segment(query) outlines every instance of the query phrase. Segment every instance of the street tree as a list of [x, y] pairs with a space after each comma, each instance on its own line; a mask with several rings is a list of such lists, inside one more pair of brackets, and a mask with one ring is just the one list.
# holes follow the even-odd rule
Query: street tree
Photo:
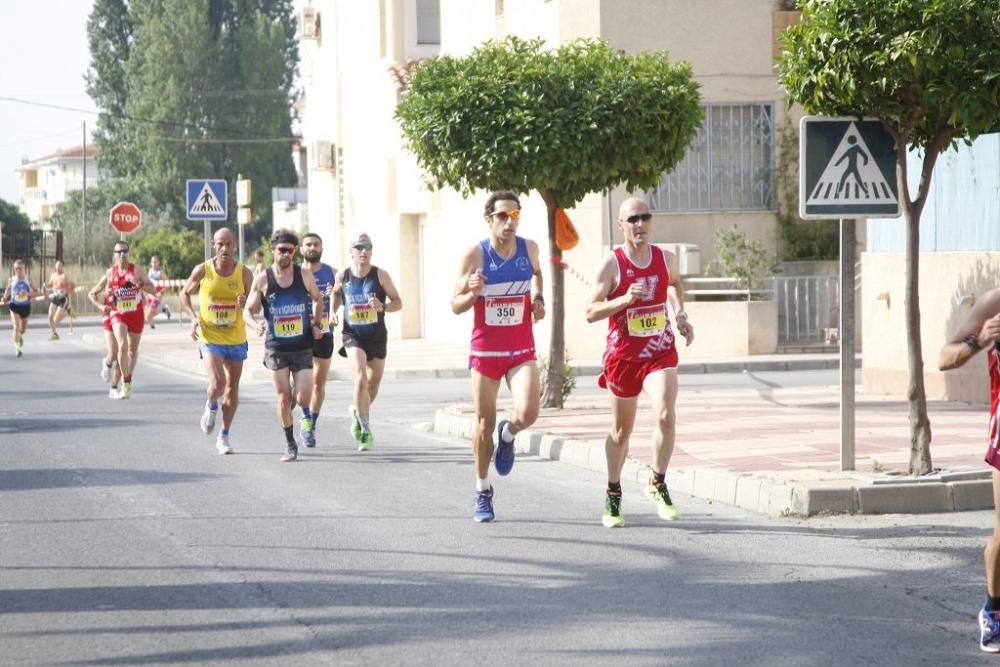
[[0, 198], [0, 222], [5, 230], [25, 229], [30, 229], [31, 225], [30, 219], [14, 204]]
[[[185, 219], [185, 180], [189, 178], [224, 178], [233, 182], [238, 172], [254, 181], [257, 192], [269, 193], [272, 187], [294, 185], [297, 179], [292, 159], [291, 106], [298, 60], [292, 0], [149, 0], [129, 3], [123, 16], [119, 0], [97, 0], [89, 26], [93, 64], [88, 77], [88, 88], [101, 111], [97, 140], [103, 169], [139, 185], [159, 206], [167, 208], [177, 222]], [[255, 213], [267, 223], [270, 219], [270, 199], [266, 197], [255, 203]]]
[[603, 41], [579, 40], [549, 50], [542, 40], [509, 39], [487, 42], [465, 57], [439, 56], [422, 63], [409, 78], [407, 95], [397, 108], [397, 117], [411, 150], [436, 187], [449, 186], [468, 196], [474, 190], [537, 191], [546, 204], [552, 280], [552, 324], [544, 407], [562, 407], [565, 358], [564, 311], [564, 269], [561, 250], [556, 242], [555, 209], [570, 209], [586, 195], [624, 183], [631, 192], [650, 189], [681, 159], [701, 123], [700, 97], [688, 63], [671, 63], [666, 52], [627, 55]]
[[[803, 0], [801, 22], [785, 31], [778, 78], [792, 100], [801, 104], [807, 113], [834, 116], [856, 115], [878, 118], [895, 140], [898, 185], [907, 232], [904, 310], [908, 343], [908, 389], [911, 452], [909, 470], [912, 475], [927, 474], [932, 468], [930, 448], [932, 437], [924, 384], [918, 287], [921, 214], [926, 203], [935, 164], [942, 152], [962, 141], [968, 143], [1000, 121], [1000, 4], [996, 0]], [[922, 161], [916, 191], [911, 190], [907, 161], [907, 150], [919, 150]]]

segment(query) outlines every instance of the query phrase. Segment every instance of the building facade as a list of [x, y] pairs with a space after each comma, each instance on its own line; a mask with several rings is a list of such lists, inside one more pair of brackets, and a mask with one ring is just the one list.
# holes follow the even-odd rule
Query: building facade
[[33, 223], [42, 224], [53, 215], [57, 207], [67, 199], [72, 192], [83, 189], [85, 181], [87, 187], [94, 187], [99, 183], [100, 176], [96, 144], [87, 144], [85, 153], [83, 145], [59, 151], [37, 159], [23, 159], [21, 167], [17, 170], [19, 197], [19, 208]]
[[[476, 193], [467, 200], [452, 190], [430, 191], [418, 166], [407, 151], [393, 115], [409, 70], [421, 59], [444, 53], [461, 56], [488, 39], [541, 37], [553, 46], [579, 38], [601, 38], [627, 53], [666, 49], [673, 60], [690, 61], [704, 100], [705, 124], [683, 163], [646, 197], [655, 213], [654, 240], [665, 243], [690, 243], [699, 246], [703, 266], [712, 261], [715, 230], [737, 226], [773, 253], [777, 248], [775, 176], [777, 129], [787, 116], [774, 67], [774, 33], [786, 16], [777, 0], [717, 0], [709, 4], [675, 0], [381, 0], [363, 3], [341, 0], [301, 1], [300, 28], [304, 80], [303, 135], [309, 155], [309, 229], [322, 235], [342, 266], [346, 258], [345, 241], [358, 231], [369, 231], [375, 244], [373, 261], [394, 275], [405, 305], [398, 318], [390, 318], [390, 335], [465, 342], [472, 324], [470, 317], [455, 317], [449, 309], [461, 253], [488, 233], [481, 209], [487, 193]], [[572, 359], [596, 359], [603, 348], [603, 327], [587, 326], [584, 317], [592, 273], [601, 257], [621, 238], [614, 221], [619, 203], [630, 193], [620, 189], [588, 196], [569, 213], [578, 229], [601, 231], [582, 235], [581, 244], [563, 256], [570, 269], [566, 279], [566, 344]], [[544, 259], [548, 253], [546, 209], [537, 193], [522, 196], [521, 235], [538, 240]], [[537, 348], [544, 354], [548, 348], [548, 323], [536, 327]]]

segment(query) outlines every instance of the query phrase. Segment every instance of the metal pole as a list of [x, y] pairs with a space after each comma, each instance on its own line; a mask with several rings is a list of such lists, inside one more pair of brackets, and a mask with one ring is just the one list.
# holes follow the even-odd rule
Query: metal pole
[[212, 234], [211, 229], [211, 222], [208, 220], [204, 220], [204, 234], [205, 256], [205, 261], [208, 261], [211, 257], [211, 238]]
[[87, 214], [86, 196], [87, 188], [87, 158], [86, 154], [87, 146], [87, 140], [86, 123], [84, 120], [83, 125], [83, 173], [82, 196], [82, 220], [83, 242], [83, 249], [81, 265], [86, 261], [87, 251], [87, 230], [86, 226]]
[[239, 262], [241, 265], [244, 264], [244, 229], [245, 225], [241, 224], [238, 224], [239, 250]]
[[840, 318], [839, 322], [841, 403], [840, 407], [841, 429], [841, 439], [840, 462], [842, 471], [855, 470], [855, 356], [854, 352], [855, 330], [855, 260], [856, 248], [855, 219], [840, 219]]

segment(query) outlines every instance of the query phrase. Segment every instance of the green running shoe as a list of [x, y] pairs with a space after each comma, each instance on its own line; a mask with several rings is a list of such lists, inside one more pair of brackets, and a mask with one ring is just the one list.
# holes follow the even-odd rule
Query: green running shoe
[[602, 524], [607, 528], [623, 527], [625, 525], [624, 518], [621, 512], [621, 495], [615, 495], [607, 494], [606, 498], [604, 511], [602, 519]]
[[361, 423], [356, 411], [354, 408], [350, 408], [350, 414], [352, 419], [351, 434], [356, 441], [361, 442], [362, 434], [363, 431]]
[[645, 490], [647, 496], [656, 504], [658, 515], [661, 519], [671, 521], [678, 520], [680, 517], [679, 511], [672, 502], [670, 495], [665, 484], [656, 485], [648, 483]]
[[358, 451], [368, 451], [372, 448], [373, 444], [373, 436], [371, 432], [362, 432], [358, 438], [359, 442]]

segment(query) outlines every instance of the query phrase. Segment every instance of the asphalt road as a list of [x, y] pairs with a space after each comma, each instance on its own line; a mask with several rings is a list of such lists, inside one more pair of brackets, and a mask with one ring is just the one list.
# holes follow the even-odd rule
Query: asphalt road
[[[267, 385], [247, 387], [231, 440], [237, 455], [221, 457], [196, 425], [204, 400], [202, 380], [140, 365], [131, 401], [110, 401], [98, 377], [98, 355], [73, 343], [37, 341], [22, 359], [0, 358], [0, 664], [372, 664], [385, 665], [548, 664], [711, 665], [980, 664], [975, 618], [984, 591], [981, 548], [992, 526], [992, 513], [771, 519], [677, 494], [682, 521], [662, 523], [635, 487], [625, 487], [626, 529], [610, 531], [601, 527], [602, 476], [564, 464], [522, 457], [509, 477], [495, 479], [498, 522], [478, 525], [471, 519], [473, 470], [467, 443], [418, 429], [440, 404], [466, 399], [468, 381], [389, 382], [374, 413], [375, 449], [358, 454], [348, 440], [345, 383], [332, 383], [319, 429], [320, 446], [293, 464], [279, 464], [283, 440]], [[804, 381], [778, 375], [740, 381]]]

